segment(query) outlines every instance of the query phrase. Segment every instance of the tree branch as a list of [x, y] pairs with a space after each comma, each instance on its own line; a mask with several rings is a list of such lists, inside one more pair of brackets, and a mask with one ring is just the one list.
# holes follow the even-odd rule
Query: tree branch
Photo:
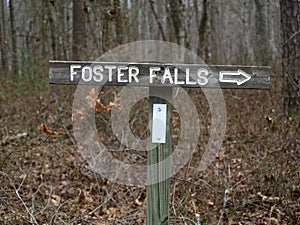
[[149, 1], [151, 8], [152, 11], [156, 21], [158, 25], [160, 31], [162, 35], [163, 41], [167, 41], [166, 38], [166, 37], [164, 33], [162, 25], [159, 19], [154, 7], [153, 2], [154, 1], [150, 0]]
[[294, 34], [290, 36], [288, 40], [284, 43], [284, 47], [285, 46], [293, 39], [298, 35], [300, 34], [300, 30], [294, 33]]

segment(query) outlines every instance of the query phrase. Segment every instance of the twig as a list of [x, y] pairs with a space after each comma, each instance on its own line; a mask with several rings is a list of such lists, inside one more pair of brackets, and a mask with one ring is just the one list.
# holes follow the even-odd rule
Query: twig
[[20, 133], [14, 136], [6, 137], [2, 140], [0, 142], [0, 146], [3, 146], [9, 144], [9, 143], [14, 141], [17, 140], [18, 140], [27, 136], [29, 134], [25, 132], [24, 133]]
[[38, 223], [35, 218], [33, 214], [30, 211], [26, 204], [22, 198], [19, 193], [19, 191], [22, 186], [24, 182], [27, 177], [27, 175], [25, 175], [18, 188], [16, 189], [14, 185], [15, 192], [17, 196], [22, 203], [26, 211], [29, 215], [31, 219], [31, 222], [37, 225], [38, 225]]
[[184, 220], [185, 225], [186, 224], [186, 220], [193, 223], [194, 225], [195, 223], [192, 219], [182, 216], [181, 216], [178, 218]]
[[43, 113], [47, 108], [48, 110], [48, 108], [52, 103], [57, 102], [57, 99], [52, 99], [49, 103], [40, 109], [40, 113]]
[[[59, 211], [67, 202], [66, 200], [65, 202], [61, 203], [55, 211], [55, 213], [52, 217], [51, 219], [51, 223], [49, 224], [54, 224], [55, 222], [55, 220], [58, 215]], [[59, 219], [65, 224], [67, 224], [62, 220], [61, 219], [61, 218], [57, 218]]]
[[294, 33], [294, 34], [290, 36], [288, 40], [284, 43], [284, 47], [285, 46], [293, 39], [298, 35], [300, 34], [300, 30]]
[[76, 145], [76, 141], [74, 137], [69, 131], [65, 125], [63, 125], [64, 130], [69, 137], [73, 145]]
[[228, 165], [228, 183], [227, 187], [224, 192], [223, 203], [222, 209], [221, 211], [219, 220], [217, 225], [220, 225], [222, 222], [223, 216], [225, 212], [225, 210], [227, 203], [228, 195], [230, 187], [231, 170], [231, 169], [230, 165]]
[[111, 195], [107, 200], [95, 208], [95, 209], [88, 213], [89, 214], [84, 217], [89, 217], [93, 214], [98, 210], [104, 206], [106, 204], [112, 199]]
[[275, 204], [271, 207], [269, 215], [270, 219], [271, 218], [274, 210], [276, 206], [276, 204]]
[[42, 212], [46, 210], [50, 204], [51, 200], [51, 197], [53, 192], [53, 188], [54, 187], [50, 186], [50, 190], [48, 198], [47, 203], [43, 209], [40, 211]]
[[244, 181], [252, 175], [250, 174], [248, 175], [235, 183], [235, 184], [231, 186], [231, 189], [235, 188], [237, 186], [242, 182]]
[[200, 218], [200, 214], [196, 213], [196, 217], [197, 225], [201, 225]]
[[[215, 192], [222, 192], [217, 190], [206, 181], [203, 179], [199, 178], [196, 180], [202, 182], [209, 187]], [[189, 183], [196, 186], [199, 186], [199, 184], [188, 180], [183, 179], [178, 177], [175, 177], [171, 179], [175, 179]]]
[[165, 34], [164, 35], [164, 30], [162, 25], [161, 22], [160, 22], [157, 14], [154, 7], [153, 2], [154, 1], [150, 0], [149, 1], [151, 8], [152, 11], [156, 21], [158, 25], [160, 31], [162, 35], [163, 41], [166, 41], [167, 40]]
[[223, 215], [224, 215], [227, 202], [228, 189], [227, 188], [224, 192], [223, 204], [222, 209], [221, 211], [219, 220], [217, 225], [220, 225], [222, 223]]
[[177, 215], [175, 207], [175, 194], [176, 190], [177, 182], [175, 182], [173, 190], [172, 199], [172, 208], [174, 212], [175, 218]]
[[0, 175], [7, 177], [9, 177], [8, 174], [2, 171], [0, 171]]

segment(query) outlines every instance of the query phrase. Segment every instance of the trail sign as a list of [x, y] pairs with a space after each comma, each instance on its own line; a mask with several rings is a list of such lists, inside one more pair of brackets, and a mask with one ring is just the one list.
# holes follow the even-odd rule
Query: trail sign
[[250, 80], [251, 80], [251, 76], [240, 69], [236, 70], [238, 71], [222, 71], [220, 72], [219, 81], [222, 83], [236, 83], [238, 85], [244, 84], [246, 82]]
[[269, 67], [262, 67], [227, 65], [210, 65], [188, 64], [172, 64], [150, 63], [120, 62], [97, 62], [75, 61], [50, 61], [50, 65], [49, 76], [51, 84], [64, 84], [68, 85], [73, 84], [93, 84], [117, 86], [125, 86], [129, 84], [136, 86], [147, 86], [152, 87], [156, 86], [160, 87], [164, 86], [171, 87], [177, 86], [195, 88], [203, 87], [204, 88], [237, 88], [260, 89], [268, 89], [270, 85]]
[[[148, 149], [147, 190], [147, 210], [146, 225], [165, 225], [169, 223], [170, 165], [171, 163], [169, 158], [172, 146], [171, 124], [172, 106], [170, 103], [172, 99], [172, 87], [207, 88], [256, 89], [270, 89], [270, 67], [262, 67], [227, 65], [178, 64], [167, 63], [147, 63], [125, 62], [99, 62], [77, 61], [50, 61], [49, 76], [50, 84], [77, 85], [98, 85], [125, 86], [129, 85], [138, 86], [145, 86], [149, 87], [150, 106], [149, 113], [149, 118], [153, 118], [149, 125], [151, 136]], [[169, 178], [158, 183], [150, 182], [157, 180], [158, 177], [167, 177]], [[151, 166], [160, 164], [158, 167]]]

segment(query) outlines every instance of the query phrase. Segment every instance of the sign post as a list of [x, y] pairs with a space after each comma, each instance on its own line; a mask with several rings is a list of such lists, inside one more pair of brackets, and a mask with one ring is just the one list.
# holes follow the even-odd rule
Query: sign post
[[[147, 207], [146, 224], [150, 225], [154, 224], [165, 225], [169, 224], [169, 206], [170, 184], [170, 157], [172, 145], [172, 106], [170, 103], [172, 100], [172, 88], [168, 87], [150, 87], [149, 93], [150, 97], [149, 112], [149, 118], [153, 118], [149, 125], [150, 125], [151, 137], [149, 141], [148, 154], [147, 187]], [[163, 113], [167, 116], [165, 120], [160, 118], [155, 117], [155, 113]], [[165, 132], [157, 135], [155, 129], [162, 130]], [[153, 126], [156, 122], [159, 126]], [[163, 105], [165, 109], [162, 109]], [[161, 138], [158, 136], [164, 136]]]
[[50, 84], [77, 85], [77, 84], [88, 85], [97, 85], [124, 86], [129, 85], [149, 87], [149, 96], [150, 100], [149, 113], [149, 126], [151, 133], [148, 146], [147, 181], [147, 208], [146, 225], [165, 225], [169, 224], [169, 206], [170, 184], [170, 157], [172, 145], [172, 104], [172, 87], [207, 88], [255, 89], [269, 89], [270, 85], [270, 67], [265, 67], [218, 65], [184, 64], [139, 63], [131, 62], [97, 62], [75, 61], [50, 61], [49, 76]]

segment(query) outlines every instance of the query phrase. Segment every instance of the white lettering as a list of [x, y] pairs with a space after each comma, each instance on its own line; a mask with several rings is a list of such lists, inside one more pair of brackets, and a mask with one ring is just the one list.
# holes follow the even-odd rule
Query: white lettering
[[174, 77], [175, 83], [176, 85], [180, 85], [186, 83], [183, 81], [179, 81], [178, 78], [178, 68], [175, 68], [174, 71]]
[[79, 69], [82, 67], [79, 65], [71, 65], [70, 68], [70, 81], [74, 81], [74, 75], [77, 75], [77, 71], [76, 73], [75, 69]]
[[129, 80], [130, 84], [132, 82], [132, 78], [134, 78], [135, 82], [138, 83], [139, 83], [139, 80], [137, 76], [138, 76], [139, 72], [139, 68], [134, 66], [133, 67], [129, 67]]
[[106, 67], [104, 68], [109, 70], [109, 80], [107, 81], [112, 82], [113, 70], [117, 68], [115, 65], [107, 65], [103, 67]]
[[[108, 75], [108, 82], [112, 82], [125, 83], [130, 83], [132, 82], [139, 83], [140, 68], [134, 65], [130, 66], [106, 65], [90, 65], [84, 66], [77, 64], [71, 64], [70, 67], [70, 76], [69, 78], [71, 82], [74, 82], [76, 78], [81, 78], [83, 82], [103, 82], [104, 78]], [[161, 83], [166, 84], [185, 85], [183, 84], [192, 85], [197, 85], [204, 86], [208, 84], [209, 80], [209, 70], [205, 68], [198, 68], [196, 72], [197, 77], [193, 76], [194, 71], [187, 67], [181, 71], [180, 68], [174, 67], [172, 65], [172, 68], [168, 67], [163, 68], [159, 67], [149, 67], [149, 84], [153, 84], [158, 76], [161, 78]], [[179, 75], [185, 72], [185, 77]]]
[[[82, 80], [86, 82], [90, 82], [92, 79], [93, 78], [92, 69], [90, 66], [84, 66], [82, 69]], [[87, 78], [86, 76], [87, 74]]]
[[203, 86], [207, 84], [208, 83], [208, 79], [207, 77], [209, 73], [207, 69], [201, 68], [202, 69], [198, 69], [198, 74], [197, 72], [198, 77], [197, 82], [198, 84]]
[[166, 79], [169, 79], [169, 83], [172, 84], [173, 84], [173, 81], [171, 73], [169, 68], [167, 68], [169, 67], [165, 68], [161, 83], [164, 84]]
[[150, 73], [149, 71], [150, 80], [150, 84], [154, 83], [153, 82], [153, 78], [157, 77], [156, 76], [156, 72], [159, 72], [161, 69], [158, 67], [150, 67]]
[[193, 85], [197, 84], [196, 83], [195, 81], [191, 81], [190, 78], [190, 68], [186, 68], [186, 84]]
[[120, 83], [124, 82], [128, 82], [128, 80], [124, 79], [123, 81], [122, 78], [125, 74], [121, 71], [124, 70], [128, 70], [128, 67], [124, 66], [119, 66], [117, 72], [117, 82], [121, 82]]
[[103, 79], [103, 67], [100, 65], [98, 65], [94, 67], [93, 70], [94, 75], [93, 78], [95, 82], [101, 82]]

